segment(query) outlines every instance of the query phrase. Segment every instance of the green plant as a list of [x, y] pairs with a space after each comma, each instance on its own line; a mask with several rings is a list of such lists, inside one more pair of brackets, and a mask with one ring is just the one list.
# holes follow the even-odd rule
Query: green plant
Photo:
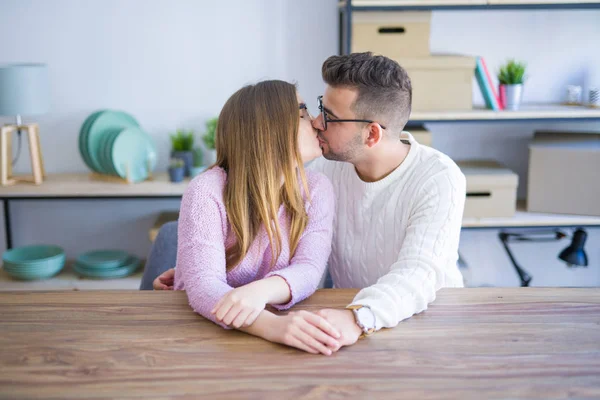
[[171, 158], [169, 164], [169, 168], [172, 169], [183, 168], [184, 166], [185, 165], [183, 160], [178, 158]]
[[505, 85], [518, 84], [523, 84], [525, 79], [526, 64], [522, 62], [518, 62], [514, 60], [509, 60], [505, 65], [501, 66], [500, 71], [498, 75], [498, 79], [500, 83]]
[[172, 144], [172, 150], [177, 152], [178, 151], [191, 151], [193, 148], [194, 139], [194, 135], [193, 131], [177, 130], [175, 134], [171, 134], [170, 136]]
[[203, 136], [202, 138], [207, 149], [215, 149], [215, 138], [216, 128], [218, 119], [217, 117], [209, 119], [206, 123], [206, 131]]
[[202, 149], [198, 147], [197, 147], [193, 149], [193, 165], [194, 167], [198, 167], [202, 166], [203, 160]]

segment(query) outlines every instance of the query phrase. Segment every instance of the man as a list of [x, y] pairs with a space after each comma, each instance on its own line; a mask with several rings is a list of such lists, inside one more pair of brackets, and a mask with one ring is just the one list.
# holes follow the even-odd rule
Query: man
[[[457, 267], [459, 238], [466, 191], [465, 178], [455, 163], [442, 153], [417, 143], [411, 135], [403, 130], [410, 116], [412, 92], [410, 80], [405, 70], [396, 61], [366, 52], [330, 57], [323, 63], [322, 76], [326, 84], [324, 95], [319, 98], [320, 115], [312, 121], [318, 131], [324, 158], [316, 160], [310, 167], [323, 173], [332, 181], [337, 200], [332, 252], [329, 262], [329, 268], [335, 288], [362, 288], [346, 310], [325, 309], [316, 312], [341, 332], [340, 345], [353, 345], [362, 334], [368, 335], [382, 328], [393, 328], [401, 321], [426, 309], [441, 287], [462, 287], [462, 277]], [[169, 288], [173, 275], [171, 269], [155, 280], [155, 288]]]

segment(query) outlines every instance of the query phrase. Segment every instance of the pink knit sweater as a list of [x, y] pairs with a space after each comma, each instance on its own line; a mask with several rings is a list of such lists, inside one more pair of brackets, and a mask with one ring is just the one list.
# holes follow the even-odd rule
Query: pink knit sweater
[[174, 289], [186, 291], [190, 305], [193, 310], [206, 318], [216, 322], [210, 311], [223, 296], [234, 288], [274, 275], [282, 277], [290, 286], [291, 298], [290, 303], [274, 306], [279, 309], [286, 309], [311, 295], [316, 289], [324, 273], [331, 249], [334, 208], [334, 195], [332, 185], [323, 174], [306, 170], [311, 199], [305, 199], [305, 208], [310, 218], [294, 255], [290, 260], [289, 247], [289, 216], [282, 205], [279, 210], [278, 216], [282, 232], [282, 251], [273, 268], [270, 267], [272, 255], [266, 230], [262, 227], [243, 261], [233, 270], [226, 272], [225, 249], [235, 241], [235, 236], [228, 221], [223, 199], [223, 193], [227, 178], [226, 172], [217, 166], [192, 180], [183, 196], [178, 223], [178, 246]]

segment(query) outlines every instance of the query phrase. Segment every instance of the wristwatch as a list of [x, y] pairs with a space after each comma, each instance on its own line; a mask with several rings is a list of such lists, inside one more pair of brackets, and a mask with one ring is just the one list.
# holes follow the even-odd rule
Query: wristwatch
[[345, 308], [352, 310], [355, 318], [356, 324], [362, 329], [363, 333], [361, 337], [370, 335], [374, 333], [375, 329], [375, 321], [376, 323], [375, 315], [369, 306], [361, 305], [350, 305]]

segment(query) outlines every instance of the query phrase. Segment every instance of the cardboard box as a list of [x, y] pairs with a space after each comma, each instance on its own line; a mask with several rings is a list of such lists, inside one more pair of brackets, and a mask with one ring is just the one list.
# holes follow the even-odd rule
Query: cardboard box
[[430, 45], [431, 11], [409, 12], [389, 12], [354, 12], [352, 23], [352, 52], [364, 52], [369, 51], [392, 58], [408, 56], [413, 57], [419, 57], [430, 56]]
[[470, 160], [457, 162], [466, 179], [467, 195], [465, 203], [464, 217], [468, 218], [471, 217], [479, 218], [492, 217], [511, 217], [515, 215], [517, 198], [518, 175], [501, 164], [494, 161], [486, 160]]
[[600, 216], [600, 133], [591, 133], [575, 132], [571, 133], [551, 132], [537, 132], [529, 148], [529, 161], [527, 207], [529, 211], [536, 212]]
[[424, 145], [430, 147], [432, 147], [432, 137], [431, 132], [424, 128], [419, 128], [417, 129], [408, 129], [407, 132], [409, 132], [419, 144]]
[[476, 61], [474, 57], [450, 55], [435, 55], [421, 58], [404, 57], [395, 59], [407, 72], [411, 80], [413, 97], [412, 106], [412, 111], [463, 111], [472, 109], [473, 101], [472, 97], [473, 87], [473, 81]]

